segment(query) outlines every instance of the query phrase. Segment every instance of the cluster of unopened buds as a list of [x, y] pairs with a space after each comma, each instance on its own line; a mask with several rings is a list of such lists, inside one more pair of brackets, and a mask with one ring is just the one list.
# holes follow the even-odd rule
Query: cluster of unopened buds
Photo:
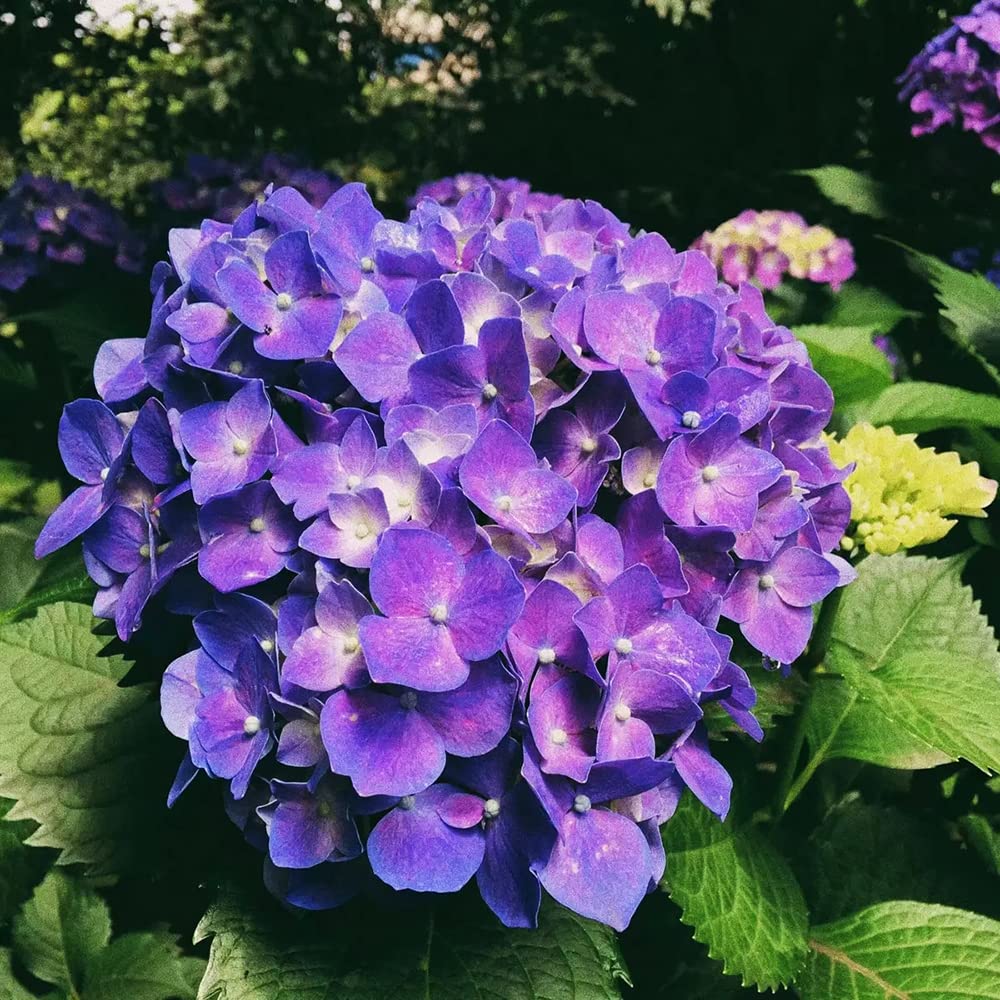
[[900, 100], [906, 101], [918, 119], [910, 130], [915, 137], [933, 133], [946, 126], [956, 126], [977, 135], [985, 147], [1000, 153], [1000, 0], [980, 0], [967, 14], [952, 18], [952, 24], [929, 42], [913, 59], [898, 81], [901, 85]]
[[852, 243], [822, 226], [811, 226], [797, 213], [777, 210], [757, 211], [748, 209], [711, 231], [706, 231], [692, 246], [707, 254], [719, 269], [724, 280], [735, 286], [750, 281], [766, 291], [776, 289], [787, 276], [830, 285], [835, 292], [856, 270]]
[[621, 929], [665, 870], [660, 830], [686, 787], [721, 818], [728, 811], [732, 779], [711, 754], [704, 714], [713, 704], [756, 740], [755, 694], [721, 619], [769, 660], [788, 664], [807, 647], [814, 605], [853, 574], [832, 552], [851, 516], [843, 478], [821, 438], [833, 397], [790, 332], [770, 321], [754, 286], [728, 287], [701, 251], [676, 252], [656, 233], [637, 236], [598, 203], [572, 200], [497, 223], [495, 190], [474, 186], [453, 208], [423, 198], [404, 223], [382, 217], [361, 185], [347, 184], [318, 211], [289, 187], [250, 204], [234, 222], [171, 232], [169, 262], [156, 265], [151, 323], [146, 337], [108, 342], [97, 360], [100, 399], [70, 403], [59, 427], [62, 457], [81, 485], [52, 516], [37, 542], [40, 556], [82, 535], [86, 564], [100, 588], [94, 609], [128, 639], [151, 598], [192, 619], [197, 646], [168, 667], [161, 692], [164, 723], [188, 748], [171, 799], [201, 772], [228, 782], [230, 814], [266, 853], [265, 878], [274, 892], [300, 908], [332, 907], [380, 882], [399, 890], [454, 892], [475, 877], [484, 900], [506, 925], [534, 926], [543, 890], [573, 910]]
[[131, 272], [139, 272], [145, 263], [145, 248], [141, 239], [129, 229], [122, 216], [109, 204], [92, 192], [76, 188], [67, 182], [27, 174], [19, 177], [7, 194], [0, 201], [0, 289], [17, 293], [32, 279], [65, 265], [79, 267], [96, 255], [105, 255], [119, 268]]

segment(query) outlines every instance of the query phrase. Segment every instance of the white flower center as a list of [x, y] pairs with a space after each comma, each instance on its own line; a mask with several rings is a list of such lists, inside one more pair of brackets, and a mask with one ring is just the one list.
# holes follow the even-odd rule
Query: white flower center
[[358, 540], [362, 540], [366, 538], [371, 534], [371, 530], [369, 526], [365, 524], [358, 524], [355, 529], [355, 536]]
[[633, 650], [633, 644], [630, 638], [624, 637], [620, 637], [615, 640], [614, 647], [616, 652], [621, 655], [628, 655]]
[[512, 505], [512, 498], [508, 495], [503, 495], [497, 498], [496, 503], [499, 510], [503, 512], [510, 512]]
[[708, 465], [703, 468], [701, 473], [703, 482], [710, 483], [718, 479], [720, 475], [720, 471], [718, 467], [714, 465]]
[[553, 727], [549, 733], [549, 738], [552, 743], [558, 746], [564, 746], [568, 741], [568, 735], [566, 731], [559, 727]]
[[256, 715], [248, 715], [245, 719], [243, 725], [243, 730], [246, 735], [251, 736], [257, 734], [261, 729], [261, 721]]
[[266, 526], [265, 521], [263, 517], [254, 517], [249, 524], [249, 530], [253, 533], [260, 533], [264, 531]]
[[352, 490], [358, 487], [362, 481], [362, 477], [356, 474], [352, 474], [347, 477], [347, 487]]
[[573, 805], [573, 810], [581, 815], [587, 813], [592, 807], [592, 803], [588, 796], [580, 794], [575, 797]]
[[598, 446], [598, 443], [596, 439], [592, 437], [587, 437], [580, 442], [580, 448], [582, 452], [589, 454], [595, 452]]
[[100, 470], [100, 478], [102, 482], [106, 481], [110, 471], [110, 467], [106, 467]]
[[695, 429], [699, 427], [702, 419], [699, 412], [692, 410], [683, 412], [681, 422], [684, 427], [691, 429]]
[[496, 398], [498, 394], [498, 390], [496, 386], [491, 383], [486, 383], [482, 389], [482, 397], [484, 401], [490, 401]]
[[363, 272], [370, 273], [374, 271], [375, 267], [375, 263], [372, 257], [368, 256], [363, 256], [360, 261], [360, 266]]
[[447, 607], [443, 604], [438, 603], [430, 608], [430, 617], [434, 622], [441, 623], [446, 622], [448, 615]]
[[662, 357], [661, 353], [655, 349], [650, 349], [645, 356], [645, 360], [648, 365], [653, 366], [660, 364]]
[[614, 708], [614, 717], [620, 722], [624, 722], [631, 718], [632, 713], [628, 705], [620, 703]]
[[342, 647], [344, 654], [350, 655], [356, 652], [359, 648], [360, 644], [357, 636], [349, 636], [345, 638]]
[[290, 309], [293, 303], [292, 297], [288, 292], [283, 292], [278, 294], [275, 301], [276, 308], [280, 311], [286, 311]]
[[763, 590], [768, 590], [773, 588], [775, 584], [775, 580], [772, 574], [762, 574], [759, 579], [759, 588]]
[[266, 653], [269, 654], [274, 651], [275, 645], [273, 640], [269, 638], [265, 638], [260, 640], [259, 644], [261, 649]]
[[483, 808], [484, 816], [489, 819], [494, 819], [499, 815], [501, 807], [500, 803], [497, 799], [491, 798], [486, 800]]
[[404, 810], [410, 810], [414, 807], [415, 801], [415, 796], [411, 795], [406, 795], [401, 798], [399, 802], [399, 807]]
[[236, 439], [233, 441], [232, 448], [233, 454], [237, 456], [243, 456], [248, 453], [250, 446], [248, 442], [242, 439]]
[[236, 375], [240, 375], [244, 371], [244, 366], [242, 362], [238, 360], [235, 360], [229, 363], [228, 368], [229, 372]]
[[545, 664], [550, 664], [554, 662], [556, 658], [555, 650], [551, 647], [543, 647], [537, 650], [537, 658], [540, 663]]

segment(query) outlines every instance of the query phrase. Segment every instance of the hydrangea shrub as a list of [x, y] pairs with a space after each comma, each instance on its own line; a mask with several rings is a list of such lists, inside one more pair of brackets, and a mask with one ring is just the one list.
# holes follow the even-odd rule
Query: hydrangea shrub
[[570, 909], [621, 929], [665, 871], [660, 831], [686, 787], [720, 818], [728, 813], [732, 780], [711, 752], [703, 712], [715, 702], [752, 738], [761, 739], [752, 683], [732, 657], [735, 630], [771, 664], [788, 664], [805, 650], [815, 604], [854, 574], [833, 554], [851, 518], [845, 475], [822, 439], [834, 398], [789, 330], [771, 323], [755, 286], [729, 287], [701, 250], [676, 251], [657, 233], [636, 235], [597, 202], [565, 201], [531, 212], [515, 197], [499, 222], [494, 187], [472, 187], [452, 208], [423, 197], [404, 223], [381, 216], [360, 184], [344, 185], [318, 209], [287, 186], [251, 203], [233, 220], [170, 233], [169, 258], [154, 269], [151, 323], [145, 338], [106, 343], [94, 376], [101, 398], [67, 405], [58, 438], [67, 471], [82, 484], [54, 512], [36, 544], [40, 556], [81, 537], [86, 564], [99, 589], [94, 608], [128, 640], [152, 599], [193, 620], [192, 650], [169, 666], [160, 695], [165, 726], [188, 747], [170, 796], [175, 799], [201, 771], [228, 784], [228, 812], [266, 856], [264, 877], [272, 891], [299, 908], [330, 908], [377, 883], [417, 892], [454, 893], [474, 878], [485, 901], [507, 926], [533, 927], [543, 890]]

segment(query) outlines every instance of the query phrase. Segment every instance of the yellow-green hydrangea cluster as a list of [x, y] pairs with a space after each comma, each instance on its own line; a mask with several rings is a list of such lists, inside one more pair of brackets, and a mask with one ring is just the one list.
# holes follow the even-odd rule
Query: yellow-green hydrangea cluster
[[980, 475], [978, 463], [963, 463], [956, 452], [940, 452], [918, 446], [914, 434], [898, 434], [888, 427], [877, 428], [864, 423], [853, 426], [843, 438], [828, 437], [830, 456], [838, 465], [855, 464], [854, 470], [844, 482], [852, 503], [851, 525], [840, 546], [849, 551], [858, 548], [885, 555], [935, 541], [945, 536], [957, 522], [951, 518], [957, 515], [985, 517], [984, 510], [996, 496], [997, 483]]

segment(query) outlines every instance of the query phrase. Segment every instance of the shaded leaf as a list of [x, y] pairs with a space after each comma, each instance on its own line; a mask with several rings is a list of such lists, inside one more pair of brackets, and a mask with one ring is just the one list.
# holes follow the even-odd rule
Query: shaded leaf
[[164, 932], [129, 933], [115, 939], [107, 948], [93, 959], [87, 970], [83, 1000], [169, 1000], [173, 998], [194, 998], [197, 994], [190, 977], [192, 970], [198, 973], [199, 978], [205, 967], [204, 961], [197, 959], [183, 959], [174, 937]]
[[106, 905], [95, 892], [80, 880], [57, 870], [52, 870], [37, 888], [15, 922], [13, 936], [15, 952], [22, 963], [36, 977], [75, 995], [82, 994], [87, 967], [107, 946], [111, 933], [110, 916]]
[[199, 992], [201, 1000], [379, 1000], [573, 1000], [618, 1000], [618, 981], [627, 981], [613, 931], [557, 906], [544, 907], [538, 930], [506, 930], [481, 906], [471, 915], [442, 907], [437, 915], [418, 910], [397, 921], [382, 913], [370, 922], [310, 914], [302, 921], [280, 910], [273, 901], [227, 889], [200, 923], [195, 939], [212, 938], [209, 964]]

